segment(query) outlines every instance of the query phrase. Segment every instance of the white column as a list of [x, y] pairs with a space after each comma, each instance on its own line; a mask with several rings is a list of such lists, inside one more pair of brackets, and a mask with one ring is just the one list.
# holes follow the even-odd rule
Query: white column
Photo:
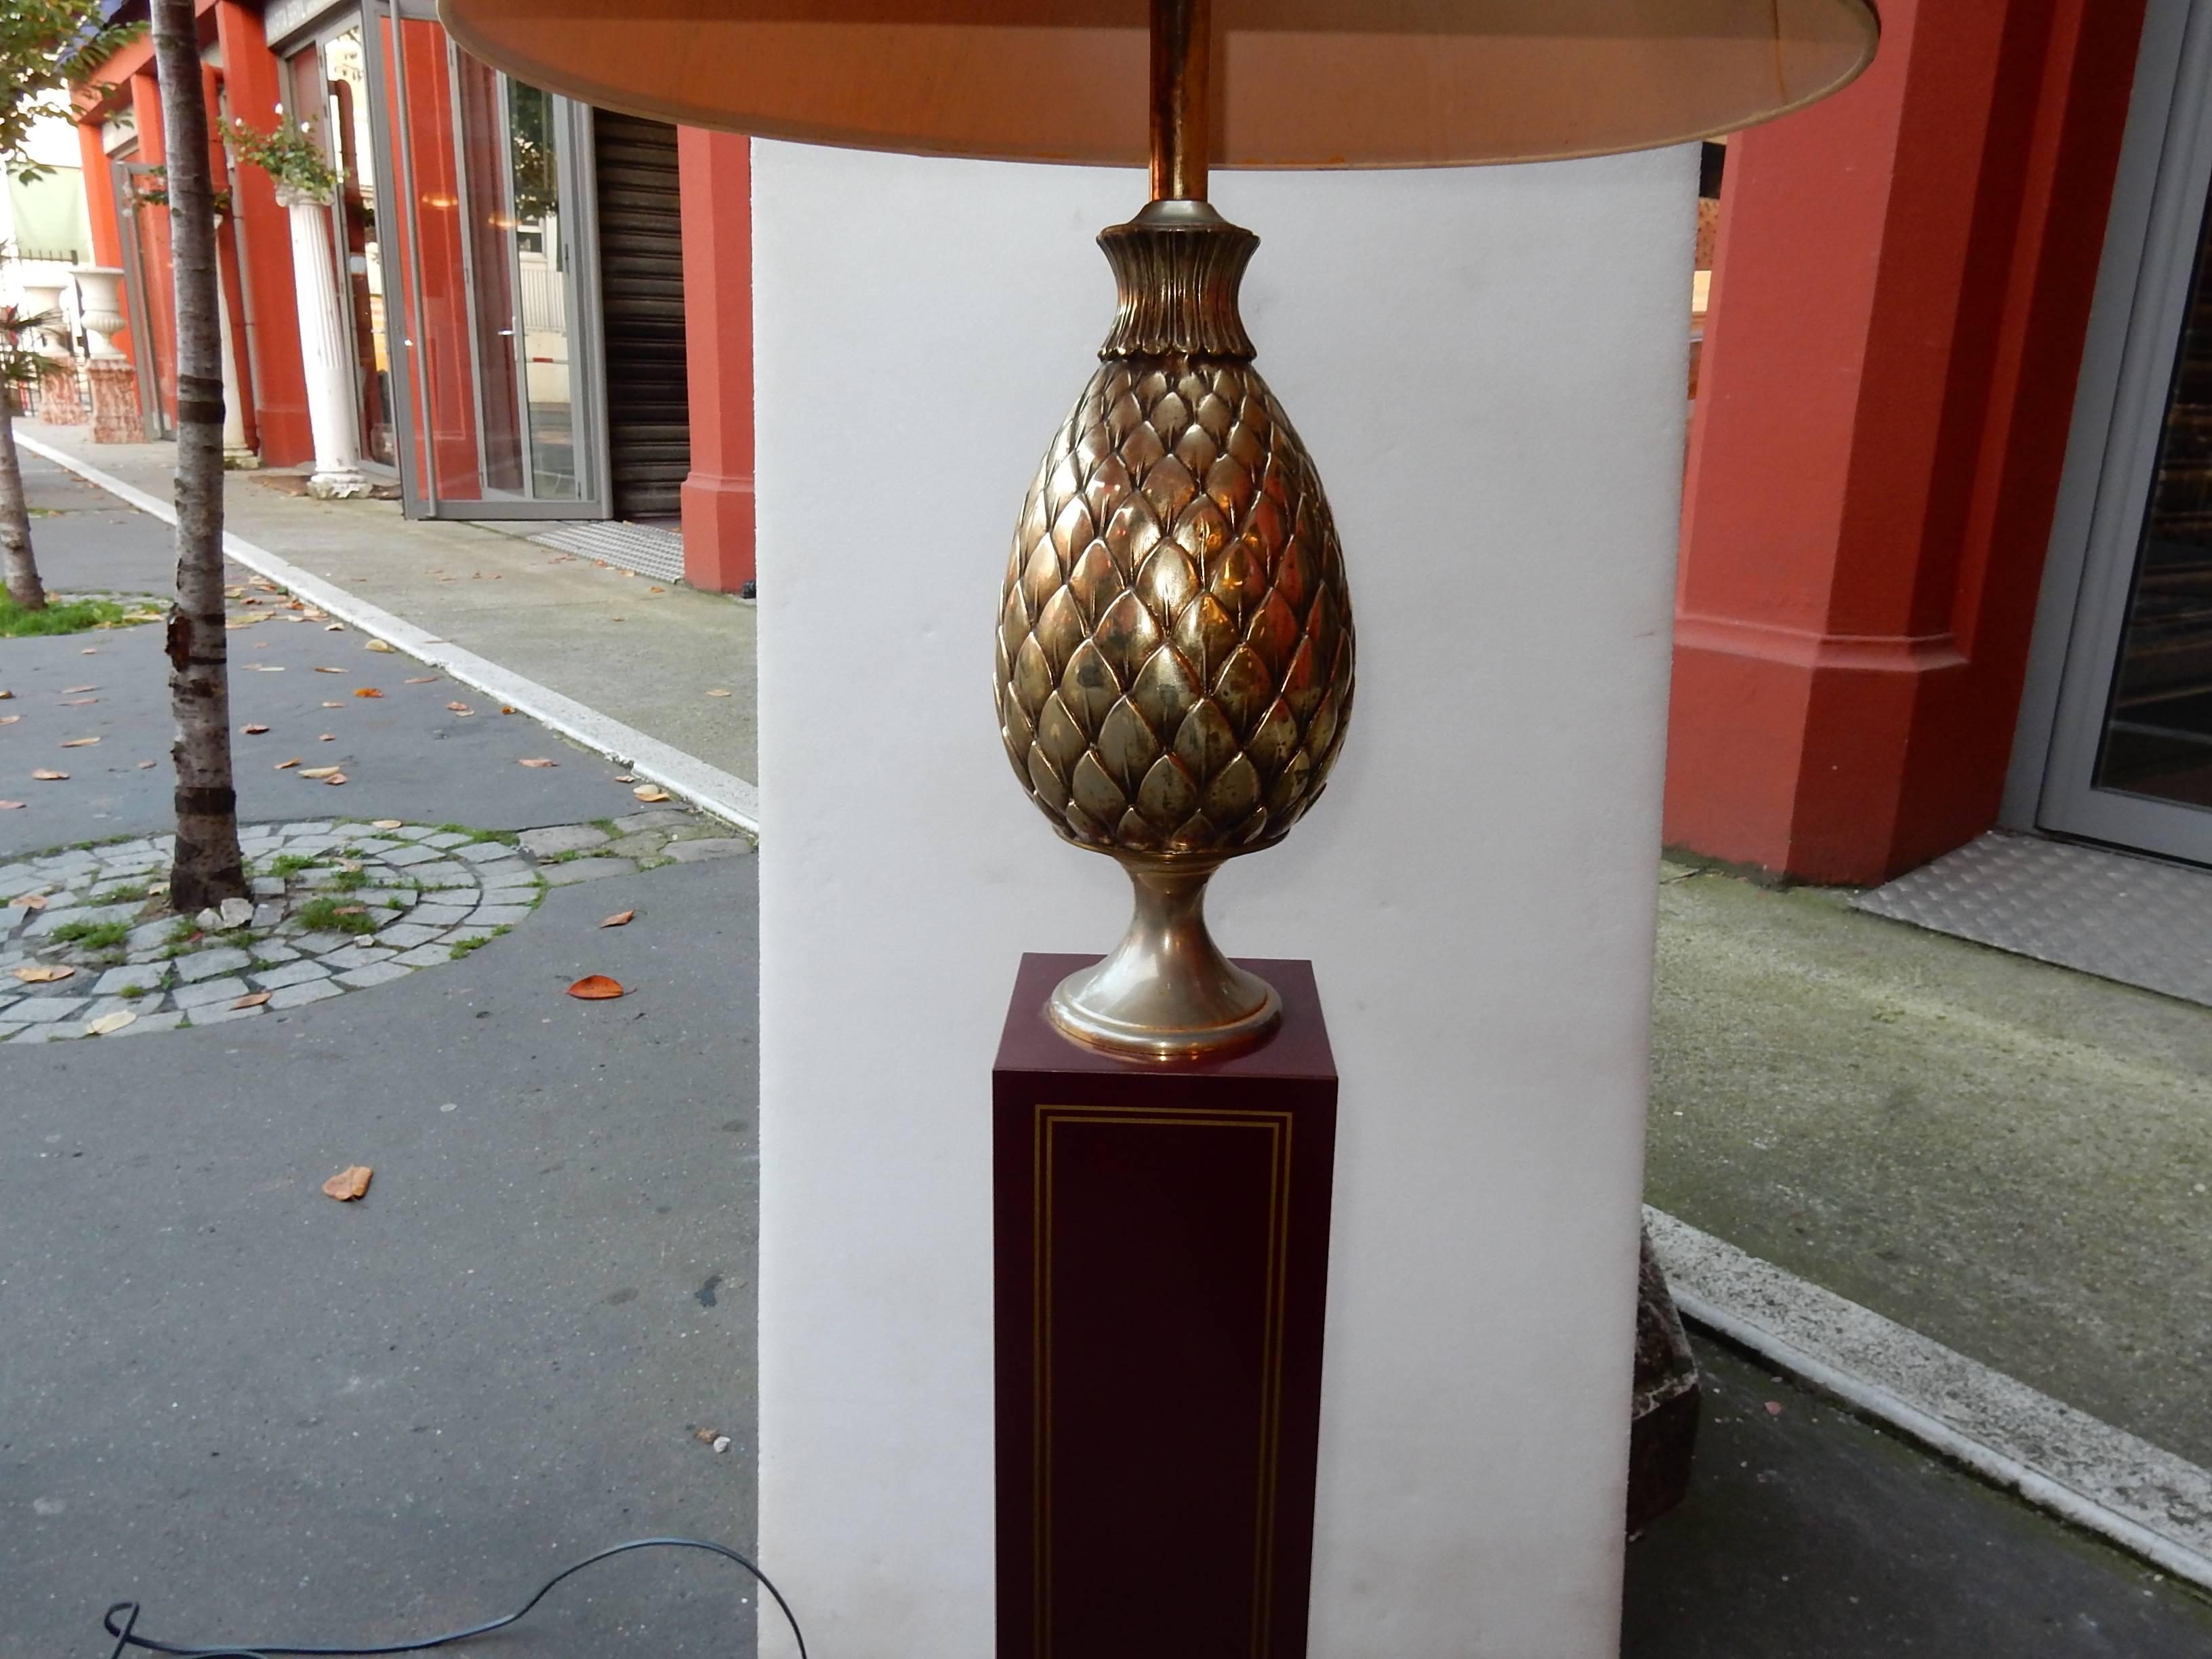
[[[1277, 849], [1236, 860], [1214, 880], [1214, 933], [1232, 955], [1312, 957], [1341, 1075], [1312, 1620], [1315, 1659], [1606, 1659], [1617, 1647], [1663, 741], [1681, 457], [1694, 148], [1595, 161], [1424, 172], [1215, 174], [1217, 205], [1261, 238], [1244, 290], [1259, 364], [1312, 453], [1336, 511], [1359, 633], [1358, 699], [1328, 794]], [[990, 1066], [1020, 951], [1108, 950], [1127, 921], [1127, 883], [1110, 862], [1058, 842], [1009, 771], [988, 702], [993, 627], [1007, 547], [1036, 460], [1094, 367], [1114, 289], [1091, 235], [1143, 204], [1141, 173], [915, 159], [763, 142], [753, 172], [762, 647], [760, 1559], [800, 1610], [817, 1651], [862, 1659], [971, 1659], [994, 1650]], [[1144, 1540], [1133, 1538], [1128, 1594], [1145, 1595]], [[769, 1613], [760, 1651], [785, 1655]]]
[[225, 417], [223, 428], [224, 466], [228, 470], [255, 470], [261, 465], [260, 459], [247, 443], [241, 393], [226, 295], [218, 295], [218, 313]]
[[371, 487], [362, 473], [347, 356], [347, 342], [328, 235], [328, 204], [279, 190], [279, 198], [289, 212], [297, 313], [315, 463], [307, 493], [324, 499], [366, 495]]

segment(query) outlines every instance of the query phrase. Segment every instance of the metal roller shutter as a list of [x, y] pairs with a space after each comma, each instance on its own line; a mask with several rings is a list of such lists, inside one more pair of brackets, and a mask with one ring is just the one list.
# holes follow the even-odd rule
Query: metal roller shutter
[[676, 132], [672, 125], [603, 111], [594, 112], [594, 137], [612, 511], [618, 519], [672, 515], [679, 510], [679, 489], [690, 467], [680, 200]]

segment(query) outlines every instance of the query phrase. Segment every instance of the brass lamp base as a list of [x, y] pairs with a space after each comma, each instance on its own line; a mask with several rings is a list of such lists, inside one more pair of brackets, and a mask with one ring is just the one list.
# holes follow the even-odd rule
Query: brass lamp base
[[1120, 851], [1115, 855], [1131, 877], [1136, 902], [1129, 930], [1115, 951], [1102, 962], [1062, 980], [1048, 1001], [1048, 1015], [1060, 1032], [1078, 1042], [1124, 1057], [1161, 1061], [1222, 1057], [1247, 1048], [1273, 1032], [1281, 1017], [1281, 1003], [1273, 988], [1226, 960], [1211, 938], [1202, 913], [1206, 884], [1226, 855], [1152, 855]]

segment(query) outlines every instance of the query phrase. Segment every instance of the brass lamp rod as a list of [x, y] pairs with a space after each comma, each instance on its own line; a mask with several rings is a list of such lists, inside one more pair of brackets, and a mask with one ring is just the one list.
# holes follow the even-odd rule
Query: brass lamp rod
[[1206, 200], [1210, 116], [1211, 0], [1151, 0], [1151, 185], [1152, 200]]

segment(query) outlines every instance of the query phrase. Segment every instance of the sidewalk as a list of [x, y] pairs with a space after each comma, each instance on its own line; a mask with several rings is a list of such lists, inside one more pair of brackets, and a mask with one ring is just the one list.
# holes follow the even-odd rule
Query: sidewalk
[[1838, 892], [1767, 890], [1729, 876], [1676, 870], [1662, 890], [1646, 1197], [1656, 1207], [2199, 1465], [2212, 1465], [2212, 1011], [1859, 913]]
[[[520, 522], [499, 531], [462, 521], [406, 521], [397, 501], [322, 501], [270, 488], [262, 473], [226, 474], [227, 528], [355, 595], [744, 780], [757, 779], [755, 607], [744, 601], [653, 581], [524, 538], [546, 526]], [[165, 501], [172, 495], [173, 445], [91, 445], [82, 429], [19, 420], [17, 434]]]
[[[360, 631], [330, 632], [250, 591], [233, 607], [234, 724], [270, 728], [236, 738], [244, 817], [295, 825], [300, 879], [376, 908], [387, 878], [349, 889], [339, 857], [413, 879], [450, 860], [503, 921], [343, 968], [295, 933], [259, 937], [178, 1030], [153, 1013], [111, 1035], [0, 1048], [0, 1659], [106, 1653], [100, 1612], [125, 1596], [145, 1602], [143, 1632], [169, 1640], [347, 1644], [398, 1640], [507, 1612], [557, 1567], [616, 1540], [672, 1532], [748, 1547], [753, 1525], [756, 864], [712, 821], [641, 805], [605, 759], [467, 697], [404, 655], [369, 652]], [[0, 873], [41, 849], [94, 842], [80, 858], [133, 882], [131, 843], [168, 823], [167, 703], [157, 626], [0, 642], [2, 794], [31, 799], [0, 815]], [[596, 1570], [533, 1613], [520, 1650], [641, 1658], [717, 1650], [750, 1625], [751, 1589], [726, 1563], [640, 1555]], [[39, 552], [53, 588], [159, 591], [168, 580], [169, 532], [30, 459]], [[0, 957], [70, 909], [64, 884], [46, 911], [0, 907]], [[342, 763], [348, 783], [321, 786], [275, 763], [300, 752]], [[615, 839], [678, 860], [636, 869], [590, 841], [611, 818]], [[70, 985], [25, 988], [0, 978], [0, 1024]], [[374, 1171], [360, 1202], [325, 1196], [325, 1179], [356, 1164]], [[599, 1002], [563, 994], [583, 975], [611, 975], [629, 994]], [[430, 881], [415, 914], [457, 890]], [[81, 1030], [95, 1002], [52, 1023]], [[71, 775], [27, 782], [34, 764]]]

